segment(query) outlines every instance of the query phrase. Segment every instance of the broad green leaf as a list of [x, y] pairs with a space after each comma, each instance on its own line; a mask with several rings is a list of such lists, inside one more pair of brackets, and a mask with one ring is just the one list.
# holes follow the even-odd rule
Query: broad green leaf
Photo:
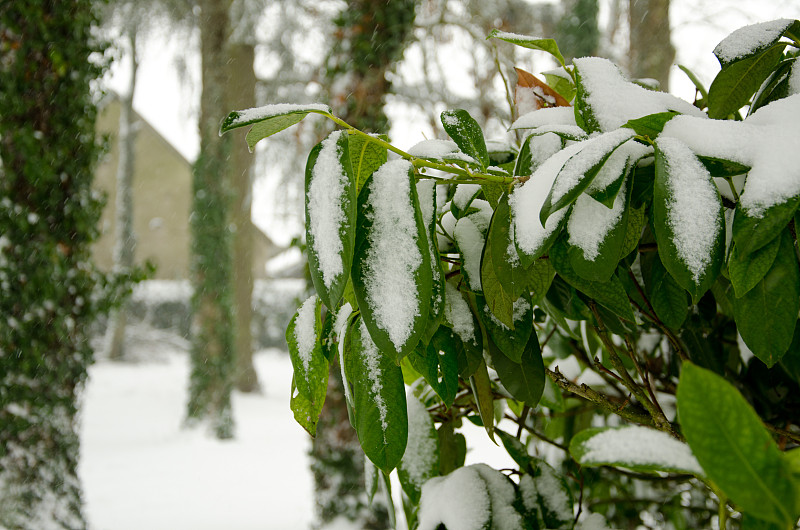
[[675, 112], [670, 111], [648, 115], [637, 119], [629, 120], [623, 127], [633, 129], [637, 135], [647, 137], [654, 139], [661, 133], [666, 123], [679, 114]]
[[734, 63], [763, 54], [780, 41], [781, 37], [785, 35], [797, 34], [800, 29], [800, 22], [783, 19], [779, 19], [745, 26], [734, 31], [719, 43], [713, 51], [723, 69]]
[[651, 252], [641, 256], [641, 266], [645, 287], [646, 294], [658, 318], [669, 328], [678, 329], [686, 319], [689, 309], [689, 300], [686, 292], [673, 278], [664, 267], [657, 252]]
[[321, 411], [324, 403], [325, 393], [317, 394], [313, 403], [298, 392], [295, 383], [294, 377], [292, 381], [290, 404], [290, 409], [292, 410], [295, 421], [312, 437], [316, 437], [316, 429]]
[[722, 267], [725, 245], [724, 231], [725, 223], [722, 204], [718, 189], [709, 174], [688, 147], [675, 139], [658, 139], [655, 144], [656, 176], [653, 197], [653, 227], [662, 263], [679, 285], [688, 291], [696, 303], [715, 281]]
[[448, 420], [441, 424], [437, 432], [440, 457], [440, 464], [439, 475], [446, 475], [463, 466], [465, 462], [466, 452], [466, 441], [463, 434], [454, 432], [453, 420]]
[[321, 303], [317, 295], [312, 295], [304, 303], [292, 319], [286, 331], [286, 338], [295, 376], [295, 384], [299, 393], [307, 400], [315, 405], [318, 398], [322, 396], [323, 401], [326, 394], [329, 373], [328, 364], [322, 350], [321, 340], [322, 336]]
[[740, 256], [734, 244], [727, 266], [731, 280], [737, 299], [744, 295], [757, 285], [770, 269], [776, 257], [781, 244], [782, 237], [778, 236], [761, 248], [745, 256]]
[[521, 471], [525, 471], [530, 463], [532, 458], [527, 454], [527, 449], [521, 441], [510, 434], [500, 429], [496, 429], [496, 433], [499, 437], [504, 447], [510, 456], [520, 468]]
[[223, 121], [220, 128], [220, 135], [236, 128], [253, 125], [245, 137], [251, 152], [258, 141], [283, 130], [299, 122], [310, 113], [315, 113], [330, 116], [330, 106], [318, 104], [305, 105], [285, 104], [275, 104], [257, 108], [231, 112]]
[[698, 158], [708, 171], [712, 177], [716, 177], [727, 178], [747, 173], [751, 168], [733, 161], [710, 157], [698, 156]]
[[754, 410], [734, 387], [722, 377], [688, 362], [684, 361], [677, 393], [678, 414], [684, 436], [708, 478], [733, 502], [745, 513], [789, 527], [797, 518], [796, 490], [778, 447]]
[[724, 119], [736, 112], [747, 103], [777, 65], [781, 59], [786, 43], [777, 43], [762, 52], [737, 61], [723, 67], [710, 86], [708, 97], [708, 116], [713, 119]]
[[504, 193], [504, 186], [500, 184], [488, 182], [481, 185], [482, 190], [484, 196], [493, 208], [497, 208], [499, 201]]
[[397, 362], [415, 348], [426, 329], [432, 295], [430, 254], [427, 233], [419, 207], [411, 164], [404, 160], [394, 160], [381, 167], [367, 182], [359, 195], [359, 210], [352, 277], [354, 289], [361, 314], [373, 340], [383, 352], [394, 354]]
[[[528, 282], [528, 277], [517, 252], [513, 236], [513, 227], [507, 194], [503, 194], [494, 210], [484, 249], [482, 268], [490, 266], [504, 291], [508, 294], [512, 302], [520, 297], [526, 289]], [[485, 296], [490, 297], [486, 285], [482, 269], [482, 278]], [[504, 321], [508, 325], [513, 326], [512, 322]]]
[[486, 364], [482, 361], [476, 371], [470, 378], [470, 383], [481, 420], [486, 431], [490, 438], [494, 441], [494, 408], [493, 404], [494, 400], [487, 368]]
[[537, 304], [547, 293], [555, 275], [555, 271], [549, 259], [539, 258], [530, 265], [526, 271], [527, 279], [527, 290], [531, 293], [532, 304]]
[[[387, 149], [374, 141], [370, 141], [365, 137], [359, 134], [349, 134], [348, 138], [350, 159], [357, 192], [359, 192], [369, 176], [387, 161], [387, 157], [388, 153]], [[381, 136], [380, 139], [387, 140], [386, 136]]]
[[335, 310], [344, 293], [350, 274], [355, 243], [357, 198], [350, 158], [347, 134], [336, 130], [322, 142], [313, 148], [309, 156], [305, 173], [305, 210], [309, 268], [314, 287], [325, 305], [331, 310]]
[[568, 254], [567, 245], [563, 238], [561, 238], [551, 247], [550, 258], [558, 275], [566, 282], [615, 314], [631, 322], [635, 322], [634, 314], [623, 285], [615, 275], [607, 282], [600, 282], [587, 280], [579, 276], [572, 268]]
[[703, 471], [688, 445], [661, 431], [641, 426], [625, 426], [614, 428], [593, 428], [582, 430], [571, 439], [569, 450], [571, 455], [580, 465], [590, 467], [607, 465], [629, 469], [636, 472], [647, 473], [667, 472], [672, 473], [687, 473], [703, 478]]
[[513, 305], [512, 314], [513, 327], [508, 326], [495, 317], [488, 306], [485, 299], [478, 295], [475, 299], [479, 317], [487, 332], [499, 349], [515, 362], [519, 363], [533, 331], [533, 307], [527, 296], [520, 297]]
[[391, 354], [381, 351], [372, 340], [363, 320], [358, 320], [351, 328], [346, 340], [350, 341], [350, 351], [353, 369], [347, 374], [353, 390], [355, 425], [360, 443], [365, 455], [381, 470], [388, 473], [398, 465], [405, 451], [408, 434], [407, 406], [402, 371]]
[[739, 333], [751, 351], [769, 367], [773, 366], [787, 351], [792, 341], [800, 303], [800, 274], [791, 233], [785, 229], [779, 239], [779, 248], [771, 266], [762, 279], [744, 295], [734, 299], [734, 315]]
[[439, 396], [447, 407], [451, 407], [458, 389], [458, 348], [457, 339], [450, 329], [442, 326], [436, 332], [427, 346], [420, 343], [415, 351], [408, 355], [413, 367], [424, 377], [426, 381]]
[[484, 170], [490, 165], [489, 157], [482, 131], [479, 124], [470, 116], [468, 112], [462, 109], [442, 111], [441, 117], [441, 121], [446, 132], [453, 140], [457, 144], [461, 151], [470, 156], [478, 162]]
[[496, 38], [525, 48], [544, 51], [552, 55], [559, 62], [561, 66], [565, 66], [565, 60], [559, 49], [555, 40], [551, 38], [539, 38], [514, 34], [501, 31], [497, 29], [493, 29], [489, 34], [487, 39]]
[[574, 502], [572, 493], [565, 478], [543, 460], [538, 458], [531, 458], [530, 473], [521, 475], [519, 487], [524, 508], [530, 514], [535, 514], [538, 528], [555, 529], [572, 529], [574, 523], [573, 508]]
[[544, 388], [545, 374], [541, 351], [536, 333], [531, 333], [529, 340], [523, 351], [519, 362], [513, 361], [498, 348], [490, 338], [488, 351], [494, 368], [498, 375], [502, 384], [515, 399], [522, 402], [531, 407], [535, 407], [541, 397]]
[[418, 504], [423, 484], [431, 478], [439, 475], [439, 454], [438, 437], [433, 420], [422, 402], [410, 392], [407, 396], [409, 429], [406, 450], [398, 468], [398, 477], [404, 491], [414, 503]]
[[574, 84], [570, 79], [555, 75], [545, 73], [545, 80], [548, 85], [568, 101], [572, 101], [575, 95], [575, 88]]
[[617, 129], [617, 130], [602, 134], [586, 141], [584, 147], [567, 160], [559, 172], [552, 187], [545, 200], [540, 213], [540, 220], [543, 226], [550, 215], [575, 201], [581, 193], [587, 189], [613, 152], [633, 136], [633, 131], [626, 129]]
[[795, 58], [784, 59], [772, 73], [753, 98], [753, 102], [748, 111], [748, 116], [752, 114], [759, 109], [775, 101], [792, 95], [790, 81], [795, 68], [800, 68], [800, 64], [795, 56]]
[[499, 322], [508, 327], [513, 328], [514, 326], [513, 320], [514, 302], [511, 295], [508, 291], [509, 287], [505, 287], [500, 283], [500, 279], [494, 266], [491, 252], [487, 252], [489, 245], [486, 245], [481, 265], [481, 276], [483, 291], [483, 299], [488, 307], [489, 313], [495, 317]]
[[628, 222], [625, 239], [622, 249], [621, 255], [626, 256], [638, 248], [642, 233], [647, 221], [644, 207], [633, 207], [633, 200], [631, 196], [631, 201], [628, 207]]
[[417, 196], [419, 201], [419, 208], [423, 223], [426, 228], [426, 242], [428, 249], [431, 268], [431, 296], [428, 320], [425, 331], [422, 337], [422, 342], [427, 343], [439, 327], [444, 315], [445, 299], [445, 276], [437, 246], [436, 223], [436, 188], [434, 180], [419, 180], [416, 185]]
[[796, 197], [766, 209], [760, 217], [749, 216], [747, 210], [737, 205], [734, 216], [732, 234], [739, 256], [744, 257], [773, 241], [792, 219], [800, 204], [800, 197]]

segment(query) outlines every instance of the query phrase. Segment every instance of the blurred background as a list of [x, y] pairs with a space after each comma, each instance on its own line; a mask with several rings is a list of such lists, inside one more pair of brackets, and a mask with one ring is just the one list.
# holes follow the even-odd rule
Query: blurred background
[[[129, 302], [96, 325], [93, 340], [97, 358], [82, 398], [80, 474], [90, 527], [101, 530], [143, 529], [388, 528], [386, 508], [379, 499], [367, 507], [360, 452], [341, 400], [336, 401], [336, 377], [314, 441], [294, 422], [289, 406], [291, 369], [283, 336], [287, 323], [310, 290], [302, 254], [304, 166], [308, 151], [331, 131], [330, 124], [314, 117], [259, 144], [250, 154], [240, 130], [220, 139], [215, 132], [228, 111], [274, 103], [327, 103], [345, 121], [370, 132], [388, 132], [393, 143], [405, 149], [424, 139], [445, 138], [437, 117], [445, 108], [465, 108], [482, 125], [488, 139], [514, 144], [517, 139], [507, 131], [513, 119], [514, 66], [535, 73], [557, 66], [546, 54], [484, 39], [492, 28], [556, 39], [566, 59], [596, 54], [614, 60], [629, 77], [655, 80], [660, 87], [692, 102], [695, 86], [675, 64], [685, 65], [707, 86], [720, 67], [711, 51], [721, 39], [742, 25], [779, 18], [800, 18], [798, 0], [545, 0], [111, 0], [104, 10], [101, 35], [109, 41], [113, 62], [101, 84], [99, 132], [107, 137], [108, 149], [96, 173], [95, 186], [108, 197], [93, 258], [106, 271], [153, 265], [147, 279], [135, 286]], [[503, 451], [495, 452], [483, 432], [465, 430], [473, 449], [467, 460], [504, 468]], [[218, 343], [229, 354], [222, 369], [201, 352]], [[192, 236], [215, 224], [226, 244]], [[213, 285], [215, 276], [201, 267], [221, 267], [225, 285]], [[229, 206], [226, 215], [216, 215], [214, 195]]]

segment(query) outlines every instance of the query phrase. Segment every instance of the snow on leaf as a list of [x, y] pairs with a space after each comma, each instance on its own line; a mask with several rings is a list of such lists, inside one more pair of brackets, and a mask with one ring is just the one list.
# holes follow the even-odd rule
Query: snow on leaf
[[475, 333], [475, 323], [471, 312], [467, 303], [464, 299], [459, 290], [450, 283], [446, 281], [445, 285], [446, 291], [444, 312], [447, 322], [451, 325], [453, 330], [463, 342], [477, 345]]
[[408, 440], [405, 453], [398, 470], [404, 489], [413, 501], [417, 502], [423, 485], [426, 481], [438, 474], [439, 463], [438, 452], [438, 439], [432, 419], [423, 403], [409, 391], [406, 396], [408, 415]]
[[454, 154], [459, 152], [458, 147], [453, 141], [447, 140], [432, 139], [430, 140], [424, 140], [414, 145], [407, 151], [410, 155], [421, 158], [436, 159], [440, 160], [449, 157]]
[[578, 97], [583, 103], [582, 114], [591, 130], [611, 131], [620, 127], [630, 120], [657, 113], [672, 111], [695, 116], [706, 116], [703, 112], [688, 102], [666, 93], [648, 90], [627, 80], [613, 63], [605, 58], [588, 57], [573, 60], [578, 73], [580, 91]]
[[588, 466], [610, 465], [648, 472], [661, 471], [691, 474], [702, 477], [703, 471], [688, 445], [663, 432], [640, 426], [627, 426], [622, 428], [596, 429], [588, 429], [576, 435], [570, 445], [570, 452], [581, 465]]
[[271, 104], [237, 111], [228, 116], [223, 125], [224, 130], [228, 130], [271, 118], [292, 113], [313, 112], [330, 113], [330, 106], [323, 104], [294, 104], [283, 103], [279, 104]]
[[567, 229], [570, 245], [576, 246], [581, 249], [586, 260], [594, 261], [598, 257], [600, 246], [606, 238], [610, 231], [615, 227], [622, 217], [626, 202], [624, 183], [617, 196], [611, 209], [600, 203], [586, 194], [581, 194], [574, 204], [573, 208], [567, 223]]
[[423, 485], [418, 516], [418, 530], [436, 530], [441, 523], [448, 528], [463, 530], [483, 530], [491, 523], [492, 515], [488, 486], [478, 471], [472, 466], [458, 468], [447, 476], [432, 478]]
[[577, 126], [575, 119], [574, 110], [572, 107], [549, 107], [529, 112], [521, 116], [512, 124], [511, 129], [521, 129], [534, 128], [546, 126]]
[[734, 31], [716, 46], [713, 52], [723, 66], [738, 60], [755, 54], [766, 49], [779, 40], [784, 32], [791, 26], [794, 21], [790, 19], [778, 19], [772, 21], [762, 22], [742, 27]]
[[308, 372], [313, 350], [317, 343], [316, 314], [318, 298], [316, 295], [312, 295], [304, 302], [298, 311], [297, 317], [295, 323], [294, 334], [297, 344], [298, 354], [302, 362], [303, 367], [306, 372]]
[[485, 240], [483, 235], [472, 219], [473, 215], [458, 220], [454, 230], [454, 238], [462, 255], [463, 263], [463, 273], [467, 280], [470, 290], [477, 292], [482, 291], [480, 271], [481, 259], [484, 244]]

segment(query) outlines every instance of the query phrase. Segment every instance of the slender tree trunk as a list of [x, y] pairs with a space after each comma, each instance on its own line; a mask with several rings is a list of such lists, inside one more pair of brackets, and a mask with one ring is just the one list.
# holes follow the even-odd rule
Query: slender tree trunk
[[[253, 261], [254, 227], [251, 216], [252, 192], [252, 163], [253, 157], [243, 139], [235, 136], [232, 144], [230, 162], [234, 200], [232, 207], [232, 218], [235, 229], [233, 241], [233, 257], [235, 333], [235, 385], [238, 390], [245, 392], [254, 392], [259, 390], [259, 382], [253, 363], [252, 331], [251, 327], [253, 311], [252, 307], [253, 277]], [[229, 88], [231, 95], [231, 108], [241, 109], [254, 107], [256, 78], [254, 69], [255, 49], [252, 44], [230, 44], [229, 79]]]
[[230, 152], [230, 136], [220, 137], [218, 133], [220, 120], [230, 110], [227, 71], [230, 0], [201, 0], [199, 22], [201, 40], [202, 84], [200, 115], [200, 153], [193, 172], [194, 191], [191, 224], [193, 236], [192, 245], [193, 317], [191, 353], [191, 367], [187, 421], [207, 419], [218, 438], [229, 438], [233, 436], [233, 419], [231, 409], [231, 394], [233, 379], [233, 347], [234, 339], [230, 213], [232, 195], [227, 158]]
[[671, 32], [669, 18], [669, 0], [629, 0], [630, 48], [629, 52], [630, 60], [630, 75], [635, 78], [651, 78], [657, 80], [664, 91], [669, 91], [669, 73], [675, 57], [675, 49], [671, 42]]
[[[134, 22], [126, 30], [131, 58], [130, 79], [126, 93], [120, 95], [120, 110], [118, 144], [118, 162], [116, 180], [115, 215], [115, 238], [113, 252], [113, 269], [116, 274], [129, 271], [133, 268], [136, 242], [133, 224], [133, 179], [135, 167], [135, 146], [137, 125], [134, 121], [133, 101], [135, 92], [138, 68], [136, 35], [138, 30]], [[124, 339], [129, 307], [127, 299], [120, 307], [111, 313], [105, 338], [107, 355], [110, 359], [121, 360], [125, 357]]]

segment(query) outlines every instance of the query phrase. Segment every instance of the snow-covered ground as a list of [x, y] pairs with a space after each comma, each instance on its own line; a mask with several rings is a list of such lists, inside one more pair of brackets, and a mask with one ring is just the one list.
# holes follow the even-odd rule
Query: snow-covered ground
[[[237, 436], [231, 441], [217, 441], [201, 429], [186, 429], [182, 427], [188, 377], [188, 358], [185, 341], [177, 337], [153, 336], [152, 330], [131, 340], [135, 362], [121, 363], [100, 360], [90, 368], [89, 381], [82, 400], [82, 452], [79, 473], [83, 482], [87, 514], [93, 530], [285, 530], [308, 529], [313, 519], [312, 479], [308, 466], [309, 437], [294, 421], [288, 404], [292, 370], [288, 354], [275, 348], [258, 352], [254, 360], [263, 389], [262, 395], [234, 394], [233, 402]], [[485, 462], [499, 469], [513, 465], [503, 450], [494, 446], [481, 429], [464, 422], [469, 448], [468, 463]]]

